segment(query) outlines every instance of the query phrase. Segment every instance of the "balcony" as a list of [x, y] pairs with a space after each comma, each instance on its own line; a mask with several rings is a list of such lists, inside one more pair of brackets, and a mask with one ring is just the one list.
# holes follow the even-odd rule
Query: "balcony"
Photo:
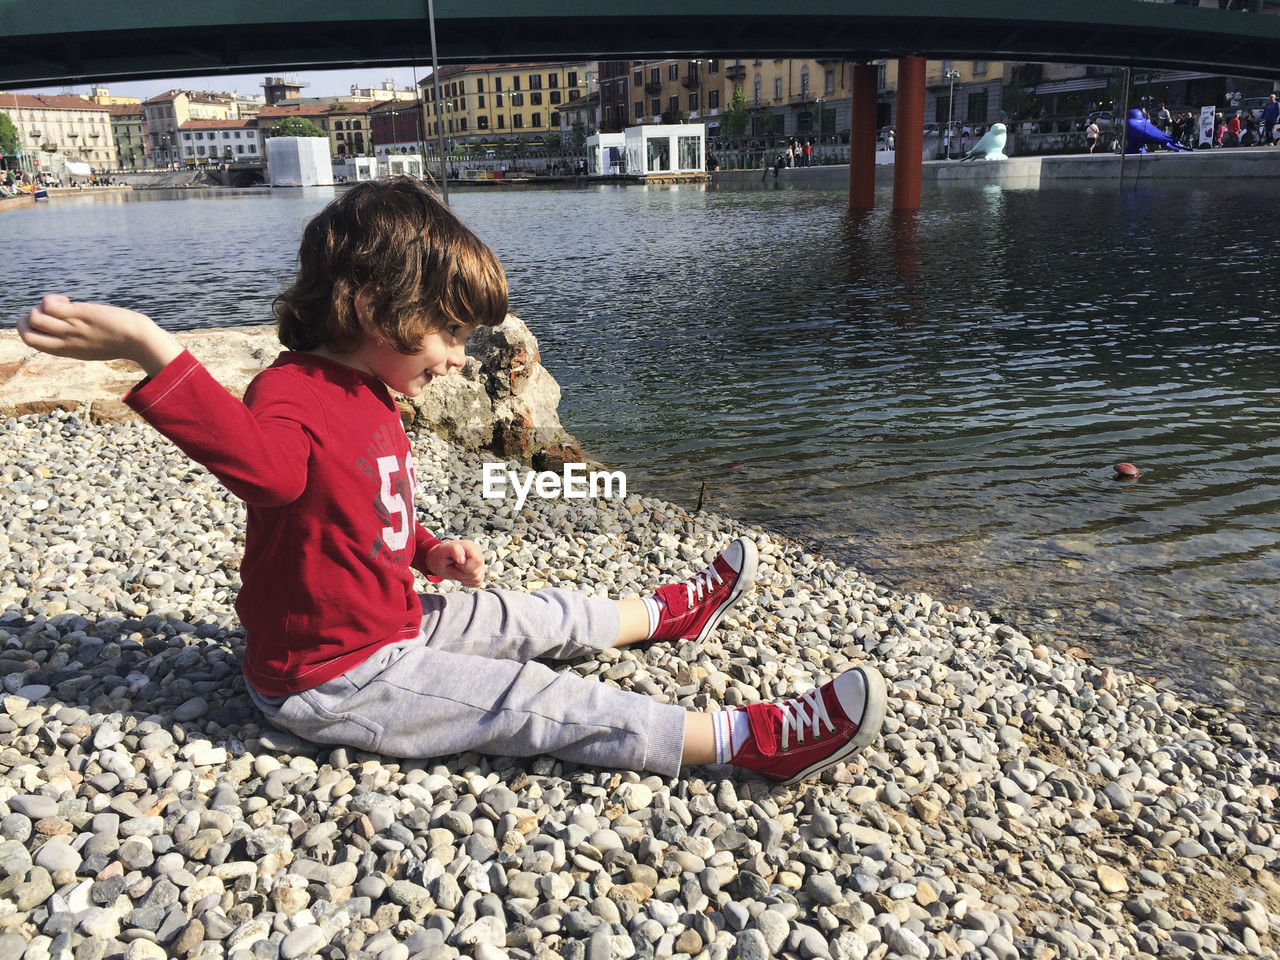
[[645, 92], [649, 94], [660, 94], [662, 90], [662, 84], [660, 81], [656, 82], [651, 80], [644, 84]]
[[696, 89], [701, 85], [699, 76], [696, 74], [687, 74], [681, 81], [682, 86], [691, 90]]
[[725, 75], [728, 80], [733, 81], [737, 81], [745, 79], [746, 71], [745, 65], [738, 64], [725, 67]]

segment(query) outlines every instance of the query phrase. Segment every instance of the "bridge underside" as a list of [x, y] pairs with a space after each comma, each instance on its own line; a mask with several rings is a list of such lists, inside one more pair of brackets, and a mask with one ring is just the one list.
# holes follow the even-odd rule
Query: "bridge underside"
[[[528, 17], [525, 3], [446, 0], [436, 4], [439, 57], [444, 64], [559, 59], [776, 56], [868, 60], [914, 55], [934, 58], [1073, 62], [1203, 70], [1225, 74], [1280, 78], [1280, 16], [1126, 0], [1037, 1], [969, 0], [957, 16], [957, 5], [943, 0], [868, 0], [842, 3], [795, 0], [784, 4], [739, 0], [728, 14], [723, 3], [613, 3], [606, 17], [595, 2], [548, 3], [544, 15]], [[74, 0], [0, 0], [0, 88], [80, 81], [430, 63], [430, 41], [425, 0], [309, 0], [247, 5], [230, 0], [168, 0], [160, 6], [105, 0], [90, 5]]]

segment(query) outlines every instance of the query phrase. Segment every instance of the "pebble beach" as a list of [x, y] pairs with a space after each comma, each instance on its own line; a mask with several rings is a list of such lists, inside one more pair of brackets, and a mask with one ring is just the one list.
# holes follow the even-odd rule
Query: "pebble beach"
[[415, 438], [420, 520], [441, 537], [472, 537], [485, 549], [491, 585], [529, 590], [552, 584], [617, 597], [698, 572], [733, 536], [751, 535], [760, 547], [759, 581], [708, 642], [616, 650], [563, 668], [699, 710], [797, 695], [858, 662], [874, 663], [890, 685], [889, 713], [881, 736], [852, 762], [790, 788], [721, 768], [693, 768], [677, 779], [534, 759], [466, 755], [409, 761], [308, 744], [268, 727], [247, 696], [238, 666], [245, 639], [233, 609], [245, 513], [237, 501], [154, 430], [138, 422], [95, 423], [58, 411], [3, 421], [0, 608], [0, 960], [198, 958], [563, 958], [567, 960], [829, 958], [833, 960], [1276, 957], [1280, 920], [1277, 749], [1215, 703], [1189, 701], [1074, 649], [1035, 645], [1011, 622], [922, 593], [900, 594], [766, 531], [635, 495], [616, 500], [481, 500], [481, 460], [428, 435]]

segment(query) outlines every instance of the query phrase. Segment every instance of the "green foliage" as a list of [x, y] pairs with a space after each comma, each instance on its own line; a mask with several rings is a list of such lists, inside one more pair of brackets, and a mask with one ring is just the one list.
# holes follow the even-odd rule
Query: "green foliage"
[[726, 134], [732, 138], [740, 140], [745, 137], [750, 121], [750, 112], [743, 88], [740, 84], [735, 86], [731, 101], [725, 113], [723, 122]]
[[7, 155], [13, 155], [17, 153], [19, 142], [19, 135], [15, 125], [6, 113], [0, 112], [0, 154]]
[[269, 131], [269, 136], [278, 137], [327, 137], [322, 128], [309, 119], [300, 117], [288, 117], [276, 123]]
[[581, 120], [575, 120], [572, 126], [572, 130], [570, 142], [573, 152], [580, 153], [584, 151], [587, 137], [585, 125]]
[[548, 150], [555, 151], [561, 150], [562, 144], [562, 138], [557, 134], [549, 134], [546, 138], [545, 144]]

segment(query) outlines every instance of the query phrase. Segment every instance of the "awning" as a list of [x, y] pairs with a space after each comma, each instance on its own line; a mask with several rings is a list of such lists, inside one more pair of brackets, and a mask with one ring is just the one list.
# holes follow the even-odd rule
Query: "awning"
[[84, 176], [86, 177], [91, 175], [91, 169], [89, 164], [80, 162], [67, 161], [65, 165], [65, 169], [68, 174], [75, 176]]

